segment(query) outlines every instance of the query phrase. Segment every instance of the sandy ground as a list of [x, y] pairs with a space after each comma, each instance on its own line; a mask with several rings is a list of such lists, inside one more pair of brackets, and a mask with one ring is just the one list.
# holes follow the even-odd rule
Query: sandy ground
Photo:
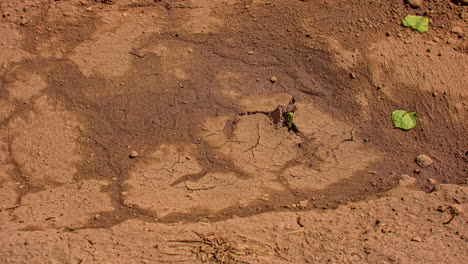
[[[137, 0], [91, 1], [0, 0], [0, 263], [461, 263], [468, 262], [467, 129], [468, 62], [467, 57], [468, 7], [454, 0], [424, 1], [421, 7], [413, 9], [402, 1], [281, 1]], [[390, 115], [397, 108], [419, 113], [418, 125], [408, 132], [393, 128]], [[430, 30], [422, 35], [400, 25], [407, 14], [423, 15], [431, 19]], [[425, 167], [414, 161], [422, 154], [431, 161]], [[294, 112], [292, 128], [286, 125], [287, 112]]]

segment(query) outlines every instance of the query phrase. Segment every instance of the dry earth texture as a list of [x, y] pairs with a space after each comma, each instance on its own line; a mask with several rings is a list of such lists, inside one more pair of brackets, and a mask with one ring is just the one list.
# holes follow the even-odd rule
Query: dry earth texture
[[[414, 1], [340, 0], [219, 0], [95, 0], [0, 0], [0, 263], [468, 263], [467, 113], [468, 77], [467, 43], [468, 15], [466, 1]], [[418, 112], [417, 126], [409, 131], [394, 129], [390, 117], [396, 109]], [[402, 19], [409, 14], [430, 18], [430, 30], [423, 34], [401, 26]], [[288, 113], [293, 113], [292, 124], [288, 122]]]

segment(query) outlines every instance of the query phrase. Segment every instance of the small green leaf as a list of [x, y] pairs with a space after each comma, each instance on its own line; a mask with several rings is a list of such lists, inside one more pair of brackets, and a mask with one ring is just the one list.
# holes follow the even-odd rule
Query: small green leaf
[[424, 17], [420, 16], [407, 15], [403, 21], [402, 23], [404, 27], [409, 27], [421, 33], [427, 32], [429, 28], [429, 19]]
[[392, 113], [392, 121], [395, 127], [398, 128], [405, 130], [409, 130], [415, 127], [416, 125], [416, 121], [418, 117], [417, 113], [414, 112], [410, 113], [405, 112], [407, 111], [401, 110], [397, 110]]
[[294, 116], [293, 112], [287, 112], [287, 120], [286, 118], [287, 126], [290, 130], [291, 129], [293, 124], [293, 116]]

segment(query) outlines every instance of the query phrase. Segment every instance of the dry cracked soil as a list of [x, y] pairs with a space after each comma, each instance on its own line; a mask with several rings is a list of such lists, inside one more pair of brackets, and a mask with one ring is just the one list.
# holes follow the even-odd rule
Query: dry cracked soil
[[[467, 1], [420, 1], [420, 7], [414, 9], [403, 1], [346, 0], [219, 0], [24, 0], [20, 1], [0, 0], [0, 263], [468, 263], [468, 165], [468, 111]], [[396, 109], [418, 112], [417, 126], [408, 132], [394, 128], [389, 116]], [[431, 21], [429, 31], [423, 34], [401, 26], [402, 19], [409, 14], [427, 16]], [[293, 113], [292, 123], [288, 123], [288, 113]]]

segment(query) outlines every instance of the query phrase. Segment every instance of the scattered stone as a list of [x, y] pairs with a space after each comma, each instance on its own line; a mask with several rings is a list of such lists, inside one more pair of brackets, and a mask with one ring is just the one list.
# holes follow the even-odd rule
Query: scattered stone
[[353, 72], [352, 72], [349, 74], [351, 79], [356, 79], [356, 74]]
[[432, 159], [429, 156], [425, 155], [419, 155], [416, 159], [415, 161], [419, 166], [423, 168], [433, 164], [434, 163]]
[[260, 200], [262, 200], [266, 202], [270, 200], [269, 195], [270, 194], [263, 194], [260, 198]]
[[298, 217], [297, 220], [298, 225], [301, 227], [305, 227], [304, 220], [302, 217]]
[[255, 53], [252, 51], [248, 51], [249, 56], [250, 55], [253, 55]]
[[408, 187], [415, 184], [417, 180], [417, 179], [406, 174], [403, 174], [400, 176], [399, 185], [403, 187]]
[[412, 238], [411, 237], [411, 241], [418, 242], [422, 242], [423, 241], [421, 237], [417, 236], [416, 236]]
[[421, 173], [420, 169], [415, 169], [414, 172], [416, 174], [420, 174]]
[[460, 27], [456, 26], [457, 27], [453, 27], [451, 31], [453, 33], [458, 34], [462, 34], [463, 32], [463, 31]]
[[379, 219], [378, 218], [375, 222], [375, 226], [378, 226], [382, 224], [382, 221]]
[[277, 82], [277, 78], [274, 76], [273, 75], [270, 79], [270, 80], [272, 83], [276, 83]]
[[390, 32], [386, 32], [385, 34], [387, 37], [391, 36]]
[[438, 93], [436, 92], [432, 92], [432, 96], [435, 97], [439, 96], [438, 95]]
[[366, 247], [364, 247], [364, 250], [365, 254], [371, 254], [372, 253], [371, 249], [370, 249]]
[[406, 2], [410, 7], [415, 8], [420, 8], [423, 4], [424, 0], [406, 0]]
[[137, 151], [132, 151], [129, 156], [131, 158], [137, 158], [139, 156]]
[[247, 201], [242, 200], [241, 199], [238, 203], [239, 208], [244, 208], [248, 206], [248, 205]]
[[451, 205], [449, 208], [450, 212], [454, 215], [460, 215], [463, 211], [462, 207], [461, 207], [458, 205]]
[[308, 200], [304, 200], [299, 202], [299, 207], [304, 208], [308, 207], [309, 205], [309, 201]]

